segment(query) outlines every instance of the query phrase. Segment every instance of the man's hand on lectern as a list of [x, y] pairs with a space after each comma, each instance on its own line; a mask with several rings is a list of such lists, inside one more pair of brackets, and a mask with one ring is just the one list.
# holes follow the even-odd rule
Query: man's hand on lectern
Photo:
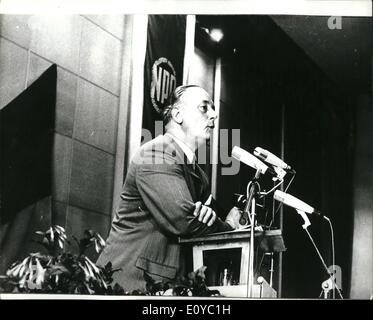
[[233, 207], [228, 214], [225, 221], [226, 222], [234, 229], [238, 229], [240, 226], [239, 221], [241, 217], [242, 213], [243, 212], [236, 207]]
[[216, 219], [216, 215], [215, 211], [210, 208], [211, 203], [212, 199], [212, 195], [209, 196], [209, 197], [203, 205], [200, 201], [199, 201], [195, 203], [195, 205], [194, 216], [198, 216], [198, 220], [203, 223], [210, 227], [214, 223]]

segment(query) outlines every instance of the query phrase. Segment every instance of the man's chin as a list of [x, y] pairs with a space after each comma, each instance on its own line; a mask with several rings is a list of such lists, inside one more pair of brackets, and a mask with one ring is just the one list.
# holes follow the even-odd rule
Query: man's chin
[[210, 144], [211, 136], [210, 134], [205, 136], [202, 138], [201, 136], [199, 140], [198, 138], [197, 146], [198, 144], [198, 148], [204, 145], [205, 145], [209, 146]]

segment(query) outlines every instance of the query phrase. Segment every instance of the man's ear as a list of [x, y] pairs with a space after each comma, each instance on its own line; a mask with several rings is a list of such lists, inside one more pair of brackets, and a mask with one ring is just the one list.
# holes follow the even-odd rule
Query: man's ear
[[182, 115], [179, 109], [180, 108], [173, 108], [171, 111], [171, 115], [174, 121], [179, 124], [182, 124], [183, 120]]

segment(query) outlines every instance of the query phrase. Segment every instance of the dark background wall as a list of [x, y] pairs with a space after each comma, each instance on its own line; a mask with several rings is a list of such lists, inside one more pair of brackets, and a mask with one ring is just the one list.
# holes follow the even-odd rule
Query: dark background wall
[[[357, 135], [357, 129], [365, 131], [365, 137], [369, 136], [371, 125], [356, 118], [357, 112], [371, 110], [370, 90], [371, 32], [370, 18], [342, 18], [342, 30], [331, 30], [328, 26], [329, 17], [253, 16], [218, 17], [199, 16], [199, 22], [202, 27], [222, 27], [225, 35], [218, 53], [223, 56], [224, 76], [220, 124], [222, 128], [241, 128], [241, 147], [251, 152], [258, 145], [281, 155], [282, 129], [284, 134], [284, 159], [297, 170], [297, 175], [288, 192], [319, 209], [332, 219], [335, 228], [336, 252], [336, 263], [341, 267], [343, 292], [347, 297], [350, 291], [353, 235], [359, 233], [358, 225], [353, 226], [357, 206], [363, 206], [367, 216], [372, 214], [371, 206], [365, 200], [364, 205], [353, 202], [358, 183], [367, 182], [358, 192], [370, 193], [372, 180], [367, 180], [370, 174], [363, 175], [360, 170], [366, 170], [355, 160], [370, 157], [372, 139], [366, 147], [364, 155], [356, 157], [356, 146], [364, 133]], [[288, 250], [283, 256], [282, 297], [318, 297], [321, 290], [321, 283], [325, 278], [321, 263], [301, 226], [302, 220], [293, 209], [283, 208], [283, 236]], [[234, 202], [231, 196], [232, 192], [244, 193], [247, 182], [254, 175], [254, 170], [241, 166], [240, 176], [220, 176], [218, 180], [218, 200], [228, 209]], [[330, 232], [326, 223], [318, 217], [312, 217], [310, 230], [328, 265], [332, 265], [330, 245]], [[371, 261], [371, 247], [366, 246], [359, 260]], [[271, 205], [268, 212], [257, 218], [268, 225], [271, 215]], [[269, 189], [270, 181], [263, 179], [263, 187]], [[279, 214], [276, 214], [274, 226], [279, 226]], [[366, 233], [366, 241], [371, 242], [371, 234]], [[356, 174], [361, 176], [356, 180]]]

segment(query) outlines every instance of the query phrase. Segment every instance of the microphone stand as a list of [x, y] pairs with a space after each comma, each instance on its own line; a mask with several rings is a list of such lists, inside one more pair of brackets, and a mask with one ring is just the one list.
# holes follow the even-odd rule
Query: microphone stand
[[[257, 170], [255, 176], [252, 181], [249, 182], [248, 186], [249, 190], [249, 194], [247, 198], [247, 201], [245, 206], [244, 211], [248, 216], [251, 224], [250, 233], [250, 242], [249, 259], [248, 274], [247, 293], [247, 297], [253, 297], [254, 271], [254, 249], [255, 227], [255, 221], [256, 215], [255, 211], [256, 207], [256, 198], [259, 190], [257, 189], [258, 183], [257, 181], [260, 175], [261, 170]], [[249, 209], [251, 205], [251, 210]]]
[[[312, 237], [308, 230], [308, 228], [311, 224], [305, 212], [300, 210], [296, 210], [301, 217], [303, 218], [304, 222], [302, 226], [305, 231], [306, 232], [318, 255], [327, 274], [328, 274], [329, 278], [333, 283], [341, 299], [343, 299], [343, 297], [338, 286], [337, 285], [334, 280], [334, 274], [330, 273], [326, 264]], [[322, 287], [324, 290], [324, 297], [326, 297], [325, 291], [326, 287], [326, 286], [323, 281]]]

